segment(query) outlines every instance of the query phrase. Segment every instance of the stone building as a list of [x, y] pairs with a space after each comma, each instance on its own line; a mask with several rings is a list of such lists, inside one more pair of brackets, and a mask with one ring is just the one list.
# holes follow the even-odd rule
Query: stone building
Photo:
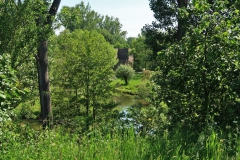
[[117, 54], [118, 62], [115, 66], [114, 69], [115, 69], [121, 64], [127, 64], [133, 67], [133, 65], [134, 59], [132, 55], [129, 55], [128, 50], [128, 48], [123, 48], [125, 49], [118, 49], [117, 52], [118, 50]]

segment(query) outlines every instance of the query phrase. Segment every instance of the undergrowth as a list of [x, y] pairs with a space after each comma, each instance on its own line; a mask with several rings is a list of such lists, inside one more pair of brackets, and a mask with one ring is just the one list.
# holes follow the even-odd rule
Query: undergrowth
[[[72, 133], [65, 128], [57, 127], [52, 130], [37, 131], [32, 129], [27, 125], [7, 125], [1, 124], [0, 153], [0, 159], [5, 160], [15, 159], [20, 160], [36, 159], [47, 160], [64, 159], [95, 160], [99, 159], [104, 160], [152, 160], [156, 159], [160, 160], [185, 159], [211, 159], [215, 160], [230, 159], [239, 159], [239, 139], [231, 139], [230, 134], [225, 135], [220, 132], [216, 132], [212, 131], [210, 134], [206, 135], [203, 133], [198, 134], [196, 139], [192, 139], [192, 135], [185, 131], [177, 130], [173, 133], [169, 133], [168, 131], [164, 131], [162, 135], [144, 134], [140, 132], [136, 133], [135, 129], [119, 130], [109, 129], [108, 133], [104, 134], [100, 131], [94, 130], [86, 134], [82, 134]], [[235, 144], [231, 142], [235, 140]]]

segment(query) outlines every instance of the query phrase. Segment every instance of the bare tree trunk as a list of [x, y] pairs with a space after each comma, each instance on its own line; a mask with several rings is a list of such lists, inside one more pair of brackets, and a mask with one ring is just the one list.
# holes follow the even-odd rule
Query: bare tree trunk
[[40, 97], [41, 110], [41, 114], [43, 129], [45, 129], [48, 123], [52, 118], [52, 113], [51, 115], [52, 110], [51, 108], [50, 89], [50, 85], [48, 73], [48, 68], [47, 49], [47, 41], [41, 41], [38, 50], [38, 59], [37, 63], [38, 71], [39, 87]]
[[[36, 57], [37, 61], [38, 72], [39, 90], [40, 96], [41, 114], [43, 129], [45, 129], [49, 124], [50, 120], [52, 120], [52, 110], [51, 106], [50, 89], [50, 83], [48, 73], [48, 63], [47, 50], [48, 48], [47, 39], [48, 38], [40, 40], [40, 41], [38, 49], [38, 53]], [[62, 0], [54, 0], [48, 14], [49, 14], [45, 23], [41, 26], [41, 24], [37, 24], [38, 26], [43, 27], [47, 25], [49, 25], [50, 28], [52, 24], [52, 19], [56, 14], [61, 1]]]

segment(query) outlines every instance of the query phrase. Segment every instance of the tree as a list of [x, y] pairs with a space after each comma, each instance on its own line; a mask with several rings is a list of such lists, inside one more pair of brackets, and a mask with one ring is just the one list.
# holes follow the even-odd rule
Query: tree
[[[103, 34], [103, 35], [107, 41], [114, 45], [115, 48], [128, 48], [126, 41], [126, 37], [127, 31], [122, 31], [122, 25], [119, 20], [118, 18], [114, 18], [113, 16], [109, 17], [111, 16], [106, 15], [103, 20], [102, 25], [101, 23], [100, 29], [98, 29], [99, 32]], [[107, 30], [110, 34], [105, 34]], [[108, 36], [111, 35], [110, 37]]]
[[103, 16], [91, 9], [89, 2], [86, 6], [82, 0], [81, 3], [78, 4], [73, 7], [65, 6], [64, 5], [57, 17], [60, 24], [61, 25], [72, 32], [73, 31], [77, 29], [94, 30], [96, 30], [101, 24], [103, 20]]
[[52, 72], [53, 78], [52, 82], [54, 86], [55, 90], [53, 90], [53, 103], [55, 106], [55, 115], [62, 119], [62, 117], [66, 117], [67, 121], [80, 118], [81, 120], [79, 123], [85, 122], [85, 126], [80, 126], [84, 129], [88, 129], [89, 125], [97, 120], [103, 118], [100, 116], [101, 110], [107, 109], [110, 93], [110, 84], [111, 80], [114, 75], [113, 68], [116, 63], [116, 53], [113, 47], [105, 40], [103, 36], [95, 31], [80, 30], [76, 30], [72, 32], [66, 30], [56, 37], [51, 42], [55, 44], [52, 49], [52, 66], [53, 64]]
[[173, 44], [165, 50], [159, 52], [159, 66], [157, 74], [153, 76], [153, 80], [159, 89], [155, 91], [158, 98], [169, 106], [169, 114], [172, 118], [172, 124], [180, 123], [185, 127], [201, 131], [203, 128], [214, 127], [214, 124], [222, 129], [226, 129], [227, 126], [234, 126], [233, 121], [239, 121], [238, 116], [240, 112], [239, 103], [240, 96], [239, 89], [239, 77], [240, 73], [239, 62], [239, 41], [238, 37], [239, 27], [239, 11], [234, 4], [229, 7], [227, 2], [217, 1], [211, 4], [205, 1], [195, 1], [190, 7], [188, 11], [186, 10], [184, 16], [198, 15], [202, 17], [197, 21], [197, 25], [189, 25], [190, 27], [186, 30], [186, 34], [180, 43]]
[[73, 7], [63, 6], [63, 7], [58, 15], [58, 21], [59, 25], [64, 27], [65, 28], [70, 30], [71, 32], [78, 29], [89, 30], [89, 31], [96, 30], [103, 35], [108, 42], [113, 45], [117, 48], [122, 48], [127, 47], [126, 40], [125, 40], [127, 32], [126, 31], [122, 31], [122, 24], [120, 23], [118, 18], [111, 17], [107, 15], [105, 16], [104, 16], [93, 10], [91, 8], [90, 4], [85, 5], [83, 1], [80, 3]]
[[121, 65], [117, 68], [116, 73], [116, 77], [121, 78], [125, 81], [125, 85], [128, 85], [129, 81], [134, 75], [134, 71], [131, 66], [127, 65], [119, 64]]
[[[50, 81], [48, 75], [48, 58], [47, 54], [48, 46], [47, 42], [48, 36], [46, 36], [51, 29], [52, 23], [52, 19], [56, 14], [61, 1], [62, 0], [54, 0], [48, 12], [45, 16], [40, 14], [36, 19], [37, 26], [43, 27], [41, 31], [40, 31], [38, 36], [43, 35], [44, 35], [40, 40], [39, 42], [38, 53], [36, 56], [38, 73], [39, 91], [40, 95], [41, 113], [42, 120], [43, 126], [43, 130], [49, 123], [49, 121], [52, 116], [52, 112], [50, 96]], [[48, 8], [48, 4], [46, 0], [43, 4], [45, 5], [44, 7]]]
[[142, 71], [144, 69], [155, 69], [151, 67], [153, 66], [152, 65], [150, 59], [152, 52], [147, 46], [144, 42], [145, 42], [145, 37], [141, 35], [140, 35], [136, 38], [128, 38], [129, 44], [131, 48], [130, 53], [131, 54], [132, 54], [134, 58], [134, 62], [133, 66], [134, 70], [138, 71]]
[[[0, 87], [4, 90], [8, 88], [8, 97], [11, 97], [12, 100], [10, 108], [16, 108], [20, 103], [24, 105], [24, 103], [34, 102], [36, 94], [35, 90], [36, 82], [36, 63], [33, 54], [35, 52], [37, 52], [37, 47], [39, 44], [39, 39], [41, 39], [42, 35], [38, 34], [40, 30], [43, 30], [42, 26], [38, 27], [35, 22], [37, 18], [44, 12], [45, 15], [46, 7], [45, 9], [40, 1], [35, 1], [29, 0], [19, 1], [10, 0], [6, 1], [0, 1], [0, 20], [1, 18], [0, 27], [0, 55], [2, 55], [7, 62], [2, 68], [10, 73], [3, 76], [2, 81], [15, 80], [8, 84], [13, 84], [11, 89], [8, 85], [8, 87]], [[15, 101], [14, 95], [22, 100]], [[19, 94], [24, 90], [24, 94]], [[21, 91], [17, 94], [17, 90]]]
[[156, 19], [151, 25], [147, 24], [142, 29], [143, 34], [146, 38], [145, 42], [152, 50], [153, 51], [152, 60], [155, 60], [157, 56], [157, 52], [161, 50], [165, 49], [174, 42], [179, 41], [181, 40], [185, 33], [185, 26], [186, 18], [185, 20], [182, 16], [181, 18], [181, 12], [183, 9], [188, 7], [189, 0], [174, 0], [170, 2], [167, 0], [149, 0], [151, 9], [154, 13], [154, 16]]
[[21, 98], [21, 103], [34, 99], [33, 96], [35, 94], [34, 90], [34, 86], [36, 86], [36, 65], [33, 57], [33, 53], [36, 52], [38, 41], [39, 40], [37, 35], [38, 29], [35, 23], [35, 18], [36, 13], [34, 9], [40, 7], [34, 2], [29, 0], [21, 1], [8, 0], [4, 2], [0, 2], [0, 20], [1, 18], [0, 27], [0, 55], [7, 54], [10, 59], [8, 59], [9, 63], [11, 69], [15, 70], [14, 74], [16, 75], [16, 80], [18, 84], [18, 89], [27, 91]]
[[[49, 83], [47, 71], [47, 44], [46, 40], [52, 31], [51, 26], [52, 22], [52, 18], [56, 13], [58, 7], [60, 3], [60, 0], [55, 0], [52, 5], [48, 12], [47, 12], [49, 5], [47, 0], [41, 1], [43, 0], [31, 1], [32, 0], [18, 1], [10, 0], [5, 2], [1, 1], [0, 4], [0, 18], [1, 16], [0, 31], [1, 36], [0, 39], [0, 48], [1, 54], [9, 54], [11, 67], [5, 66], [10, 68], [17, 71], [16, 74], [18, 78], [18, 87], [23, 89], [27, 88], [29, 91], [33, 86], [34, 82], [33, 78], [35, 74], [33, 67], [35, 66], [32, 53], [38, 51], [36, 58], [38, 63], [39, 79], [40, 98], [43, 121], [45, 121], [48, 115], [51, 110], [50, 103], [49, 87], [48, 83]], [[32, 80], [32, 84], [28, 83]], [[23, 97], [20, 98], [24, 99]]]

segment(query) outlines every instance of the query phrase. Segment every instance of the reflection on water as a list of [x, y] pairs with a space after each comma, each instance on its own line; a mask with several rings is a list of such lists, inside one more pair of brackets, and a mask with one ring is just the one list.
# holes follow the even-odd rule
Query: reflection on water
[[121, 123], [121, 129], [128, 128], [129, 128], [133, 127], [136, 133], [138, 133], [141, 129], [142, 131], [143, 125], [133, 118], [128, 109], [130, 108], [134, 109], [140, 109], [137, 106], [137, 108], [134, 106], [134, 108], [131, 107], [134, 105], [139, 104], [140, 105], [136, 105], [140, 107], [143, 106], [147, 106], [150, 104], [144, 99], [136, 99], [136, 97], [132, 95], [129, 95], [123, 94], [113, 98], [115, 102], [119, 103], [120, 104], [116, 107], [119, 107], [120, 111], [119, 110], [120, 116], [119, 122]]
[[136, 99], [136, 97], [132, 95], [129, 95], [123, 94], [118, 96], [117, 96], [113, 98], [115, 102], [120, 103], [118, 106], [118, 107], [122, 107], [125, 108], [130, 107], [137, 104], [145, 105], [149, 103], [144, 99]]

